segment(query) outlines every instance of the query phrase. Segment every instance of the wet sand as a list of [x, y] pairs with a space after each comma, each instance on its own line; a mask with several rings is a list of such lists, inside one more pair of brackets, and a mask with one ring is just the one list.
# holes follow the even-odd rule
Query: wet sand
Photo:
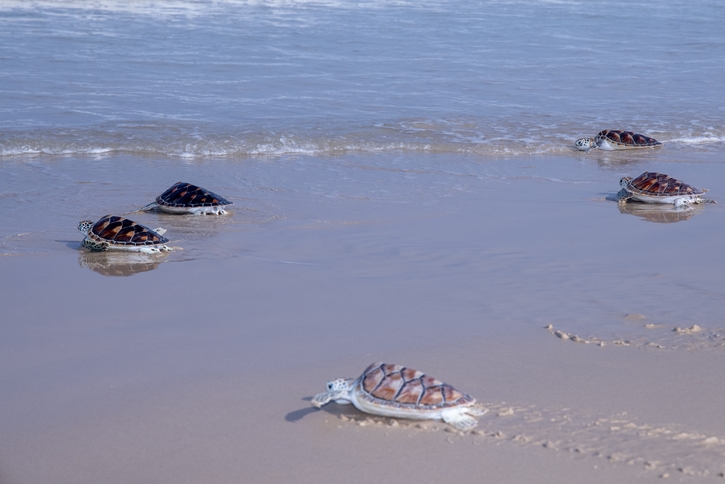
[[[722, 481], [725, 470], [725, 421], [722, 417], [725, 351], [722, 283], [723, 167], [709, 158], [662, 161], [662, 154], [620, 158], [597, 153], [589, 156], [488, 160], [467, 158], [342, 156], [338, 159], [297, 158], [213, 163], [119, 159], [21, 160], [3, 164], [2, 305], [0, 368], [0, 479], [3, 484], [170, 482], [429, 482], [433, 481], [591, 483], [649, 482], [668, 477], [684, 482]], [[346, 405], [313, 409], [308, 401], [331, 377], [356, 376], [372, 361], [398, 363], [424, 371], [477, 397], [489, 410], [472, 434], [451, 433], [445, 425], [371, 418]], [[81, 252], [76, 221], [140, 207], [179, 179], [197, 183], [235, 201], [233, 213], [221, 218], [138, 214], [138, 220], [153, 227], [164, 226], [178, 251], [150, 260]], [[721, 203], [679, 213], [620, 210], [612, 200], [621, 174], [636, 175], [645, 170], [661, 170], [708, 189]], [[37, 200], [20, 209], [11, 194]], [[62, 197], [45, 196], [48, 187], [65, 187]]]

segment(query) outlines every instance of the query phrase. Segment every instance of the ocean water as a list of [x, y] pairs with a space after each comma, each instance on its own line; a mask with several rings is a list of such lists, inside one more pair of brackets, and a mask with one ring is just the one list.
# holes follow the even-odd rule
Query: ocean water
[[169, 157], [237, 157], [292, 154], [337, 155], [350, 151], [473, 154], [485, 156], [547, 154], [572, 155], [572, 141], [607, 128], [635, 130], [666, 142], [670, 150], [718, 152], [725, 142], [725, 38], [722, 34], [725, 6], [719, 0], [669, 0], [660, 2], [511, 0], [321, 1], [293, 0], [165, 1], [5, 1], [0, 6], [0, 157], [45, 154], [126, 154]]

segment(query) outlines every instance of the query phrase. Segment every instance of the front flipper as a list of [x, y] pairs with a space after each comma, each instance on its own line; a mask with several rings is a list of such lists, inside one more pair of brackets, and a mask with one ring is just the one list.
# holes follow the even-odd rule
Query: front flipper
[[108, 244], [102, 243], [97, 243], [90, 239], [86, 237], [82, 242], [82, 246], [88, 249], [93, 252], [103, 252], [108, 251]]
[[623, 204], [627, 202], [628, 200], [632, 198], [632, 194], [627, 190], [623, 188], [616, 194], [616, 199], [618, 203]]
[[324, 392], [315, 396], [311, 401], [312, 405], [317, 408], [320, 408], [328, 403], [333, 400], [333, 394], [329, 392]]

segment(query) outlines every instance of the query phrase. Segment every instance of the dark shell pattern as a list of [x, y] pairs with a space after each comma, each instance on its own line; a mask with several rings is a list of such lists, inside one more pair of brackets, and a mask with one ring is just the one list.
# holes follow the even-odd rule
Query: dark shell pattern
[[474, 398], [457, 390], [450, 385], [444, 383], [419, 371], [393, 364], [374, 363], [364, 371], [359, 384], [362, 398], [372, 403], [399, 408], [405, 408], [423, 410], [432, 410], [463, 405], [469, 405], [475, 403]]
[[93, 225], [89, 232], [104, 241], [114, 245], [131, 246], [147, 246], [164, 244], [170, 241], [151, 229], [142, 225], [120, 216], [106, 215]]
[[233, 203], [214, 193], [189, 183], [179, 182], [168, 189], [162, 194], [156, 198], [156, 204], [171, 207], [208, 207], [230, 205]]
[[656, 197], [665, 197], [681, 195], [697, 195], [705, 193], [707, 189], [698, 189], [669, 176], [665, 174], [654, 172], [646, 172], [631, 181], [627, 184], [627, 189], [633, 192]]
[[615, 130], [603, 130], [597, 135], [596, 140], [606, 138], [612, 143], [635, 147], [649, 147], [660, 146], [662, 143], [653, 138], [640, 134], [629, 131]]

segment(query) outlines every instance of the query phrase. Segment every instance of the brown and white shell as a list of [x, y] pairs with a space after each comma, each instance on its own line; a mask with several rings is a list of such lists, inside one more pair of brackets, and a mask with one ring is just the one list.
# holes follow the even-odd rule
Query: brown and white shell
[[689, 196], [699, 195], [709, 191], [706, 189], [699, 189], [665, 174], [654, 172], [646, 172], [635, 178], [628, 181], [625, 188], [632, 193], [654, 197], [658, 197]]
[[605, 139], [612, 144], [622, 147], [638, 148], [639, 147], [652, 147], [661, 146], [662, 143], [653, 138], [640, 134], [629, 131], [617, 130], [602, 130], [595, 138], [595, 142]]
[[119, 216], [114, 216], [109, 214], [104, 216], [91, 227], [88, 234], [90, 238], [116, 246], [153, 246], [167, 243], [169, 240], [151, 229], [126, 218]]
[[435, 410], [460, 406], [469, 406], [476, 402], [475, 398], [459, 391], [453, 387], [419, 371], [399, 365], [380, 363], [373, 363], [362, 373], [357, 390], [359, 397], [372, 404], [417, 410]]

